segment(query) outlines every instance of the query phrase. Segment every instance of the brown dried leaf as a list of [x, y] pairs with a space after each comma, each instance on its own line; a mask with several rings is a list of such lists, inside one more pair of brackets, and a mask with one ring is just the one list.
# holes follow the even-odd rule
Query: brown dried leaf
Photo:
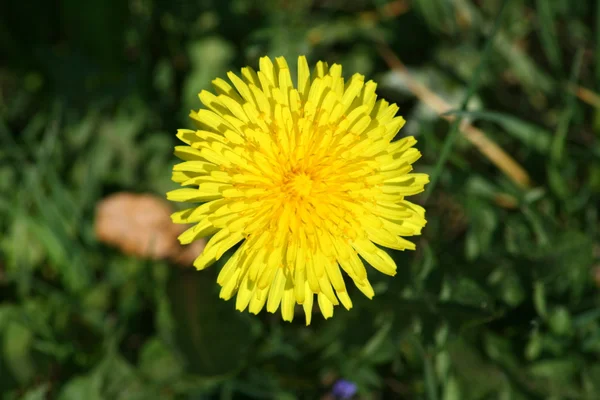
[[123, 192], [114, 194], [102, 200], [96, 207], [96, 214], [95, 229], [97, 238], [102, 242], [116, 247], [125, 253], [145, 258], [158, 259], [170, 258], [174, 261], [183, 265], [191, 265], [196, 256], [203, 250], [205, 243], [204, 239], [184, 248], [180, 245], [177, 238], [187, 227], [183, 225], [173, 224], [170, 218], [172, 210], [167, 202], [155, 196], [147, 194], [136, 194]]

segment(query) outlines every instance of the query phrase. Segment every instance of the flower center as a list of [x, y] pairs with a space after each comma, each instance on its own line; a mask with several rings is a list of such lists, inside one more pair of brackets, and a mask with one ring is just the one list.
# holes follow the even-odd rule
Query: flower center
[[299, 198], [305, 198], [309, 196], [313, 187], [313, 181], [311, 177], [305, 173], [294, 174], [286, 183], [285, 188], [286, 193], [292, 197]]

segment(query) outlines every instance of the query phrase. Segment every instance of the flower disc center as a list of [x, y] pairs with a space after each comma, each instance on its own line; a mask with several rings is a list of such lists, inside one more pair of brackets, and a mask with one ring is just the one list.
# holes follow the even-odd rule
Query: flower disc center
[[313, 187], [313, 181], [311, 177], [307, 174], [303, 173], [299, 173], [292, 176], [286, 185], [286, 189], [287, 193], [293, 197], [299, 197], [304, 198], [309, 196]]

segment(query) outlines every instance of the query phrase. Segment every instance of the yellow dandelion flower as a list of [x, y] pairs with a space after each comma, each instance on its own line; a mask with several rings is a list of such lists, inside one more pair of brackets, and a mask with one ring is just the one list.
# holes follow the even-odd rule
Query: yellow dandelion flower
[[380, 246], [399, 250], [414, 249], [415, 245], [402, 237], [420, 234], [426, 222], [423, 208], [404, 199], [420, 192], [428, 181], [427, 174], [411, 173], [413, 163], [420, 157], [413, 136], [391, 141], [406, 121], [396, 115], [398, 107], [382, 99], [377, 101], [376, 84], [358, 73], [345, 82], [341, 65], [318, 62], [311, 76], [305, 56], [298, 59], [297, 88], [293, 83], [285, 58], [261, 58], [258, 72], [249, 67], [241, 69], [241, 77], [229, 72], [230, 84], [221, 78], [213, 81], [216, 94], [203, 90], [198, 98], [207, 107], [190, 113], [198, 130], [179, 130], [177, 136], [187, 145], [175, 147], [175, 155], [184, 161], [173, 167], [173, 181], [189, 187], [170, 191], [166, 198], [179, 202], [199, 202], [204, 204], [172, 214], [174, 223], [196, 224], [178, 237], [182, 245], [212, 234], [204, 250], [193, 264], [199, 270], [208, 267], [234, 246], [240, 245], [221, 269], [217, 281], [221, 287], [220, 297], [227, 300], [236, 295], [236, 309], [258, 313], [265, 307], [273, 314], [280, 307], [283, 320], [292, 321], [296, 304], [302, 304], [309, 325], [315, 296], [324, 318], [333, 316], [333, 307], [341, 302], [346, 309], [353, 307], [341, 269], [367, 297], [373, 298], [374, 292], [368, 280], [364, 262], [386, 275], [396, 275], [396, 263]]

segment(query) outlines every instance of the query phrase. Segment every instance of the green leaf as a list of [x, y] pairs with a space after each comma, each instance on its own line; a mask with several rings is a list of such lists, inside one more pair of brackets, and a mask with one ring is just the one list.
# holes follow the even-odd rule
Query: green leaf
[[543, 342], [537, 329], [530, 337], [525, 349], [525, 356], [529, 361], [537, 359], [540, 355], [542, 351], [543, 347]]
[[383, 347], [384, 343], [388, 338], [393, 322], [393, 318], [386, 321], [370, 339], [365, 345], [362, 350], [362, 356], [367, 360], [372, 359], [375, 354]]
[[48, 383], [39, 386], [33, 389], [28, 390], [23, 396], [20, 400], [46, 400], [48, 397], [48, 393], [50, 388]]
[[546, 293], [569, 293], [575, 305], [589, 283], [589, 270], [594, 261], [593, 250], [594, 246], [592, 238], [578, 231], [566, 231], [554, 238], [552, 247], [545, 247], [531, 251], [530, 255], [533, 260], [533, 267], [546, 286]]
[[598, 393], [600, 393], [600, 365], [592, 365], [583, 372], [584, 387], [586, 387], [588, 394], [591, 398]]
[[572, 322], [570, 314], [568, 310], [564, 306], [560, 306], [553, 310], [550, 316], [548, 321], [551, 328], [554, 333], [558, 335], [563, 336], [572, 332]]
[[473, 307], [478, 309], [484, 307], [493, 302], [493, 296], [485, 286], [483, 286], [475, 280], [467, 277], [459, 277], [454, 281], [452, 283], [452, 292], [451, 296], [452, 300], [460, 304]]
[[536, 281], [534, 284], [533, 293], [533, 300], [535, 309], [539, 316], [546, 318], [547, 314], [547, 308], [545, 287], [543, 282]]
[[217, 290], [219, 286], [209, 272], [186, 271], [176, 270], [169, 284], [169, 293], [174, 317], [177, 345], [190, 370], [200, 375], [226, 375], [234, 372], [244, 364], [248, 351], [253, 340], [246, 315], [234, 310], [234, 301], [226, 302], [218, 297]]
[[515, 270], [511, 268], [496, 268], [488, 277], [488, 281], [496, 290], [499, 296], [504, 302], [513, 307], [517, 306], [523, 302], [525, 298], [525, 290]]
[[434, 358], [435, 362], [435, 371], [442, 381], [448, 380], [448, 375], [450, 368], [451, 364], [451, 360], [448, 351], [441, 351], [436, 354]]
[[577, 361], [570, 359], [565, 359], [563, 360], [550, 360], [540, 361], [530, 366], [529, 370], [532, 375], [536, 377], [549, 379], [550, 380], [557, 384], [568, 382], [578, 371], [578, 365]]
[[182, 367], [172, 352], [160, 339], [152, 338], [144, 345], [141, 351], [139, 366], [140, 372], [153, 382], [162, 383], [173, 381], [177, 377], [183, 372]]
[[446, 383], [444, 389], [442, 397], [443, 400], [459, 400], [463, 399], [458, 381], [454, 377], [450, 377]]
[[497, 364], [488, 362], [482, 356], [477, 348], [463, 337], [461, 337], [452, 342], [449, 346], [449, 350], [451, 357], [453, 370], [455, 371], [456, 377], [462, 384], [460, 388], [464, 399], [481, 399], [488, 398], [499, 392], [506, 379], [504, 374]]
[[490, 332], [485, 334], [483, 343], [484, 349], [487, 355], [501, 366], [513, 369], [518, 365], [518, 360], [512, 348], [512, 344], [509, 339]]
[[497, 215], [487, 202], [473, 197], [469, 197], [466, 202], [466, 208], [469, 215], [470, 225], [466, 240], [466, 256], [468, 260], [473, 260], [477, 258], [482, 254], [487, 252], [492, 242], [493, 235], [497, 226]]
[[24, 384], [30, 382], [33, 378], [35, 374], [35, 365], [32, 356], [33, 333], [25, 326], [17, 322], [10, 322], [4, 331], [3, 346], [3, 354], [7, 365], [12, 374], [20, 383]]
[[155, 400], [166, 398], [158, 392], [152, 387], [143, 385], [142, 381], [138, 377], [134, 369], [122, 356], [110, 349], [103, 360], [98, 364], [92, 372], [87, 375], [74, 378], [63, 388], [58, 398], [60, 400], [77, 400], [81, 399], [102, 400], [106, 399], [125, 400]]
[[137, 399], [142, 399], [145, 392], [140, 380], [137, 376], [137, 372], [122, 356], [111, 349], [103, 361], [98, 366], [94, 373], [95, 377], [102, 381], [102, 391], [104, 398], [114, 398], [122, 400]]
[[95, 379], [91, 376], [86, 376], [84, 377], [77, 377], [70, 380], [61, 391], [58, 397], [58, 400], [78, 400], [82, 399], [91, 400], [105, 400], [101, 393], [100, 387], [101, 383], [98, 379]]

